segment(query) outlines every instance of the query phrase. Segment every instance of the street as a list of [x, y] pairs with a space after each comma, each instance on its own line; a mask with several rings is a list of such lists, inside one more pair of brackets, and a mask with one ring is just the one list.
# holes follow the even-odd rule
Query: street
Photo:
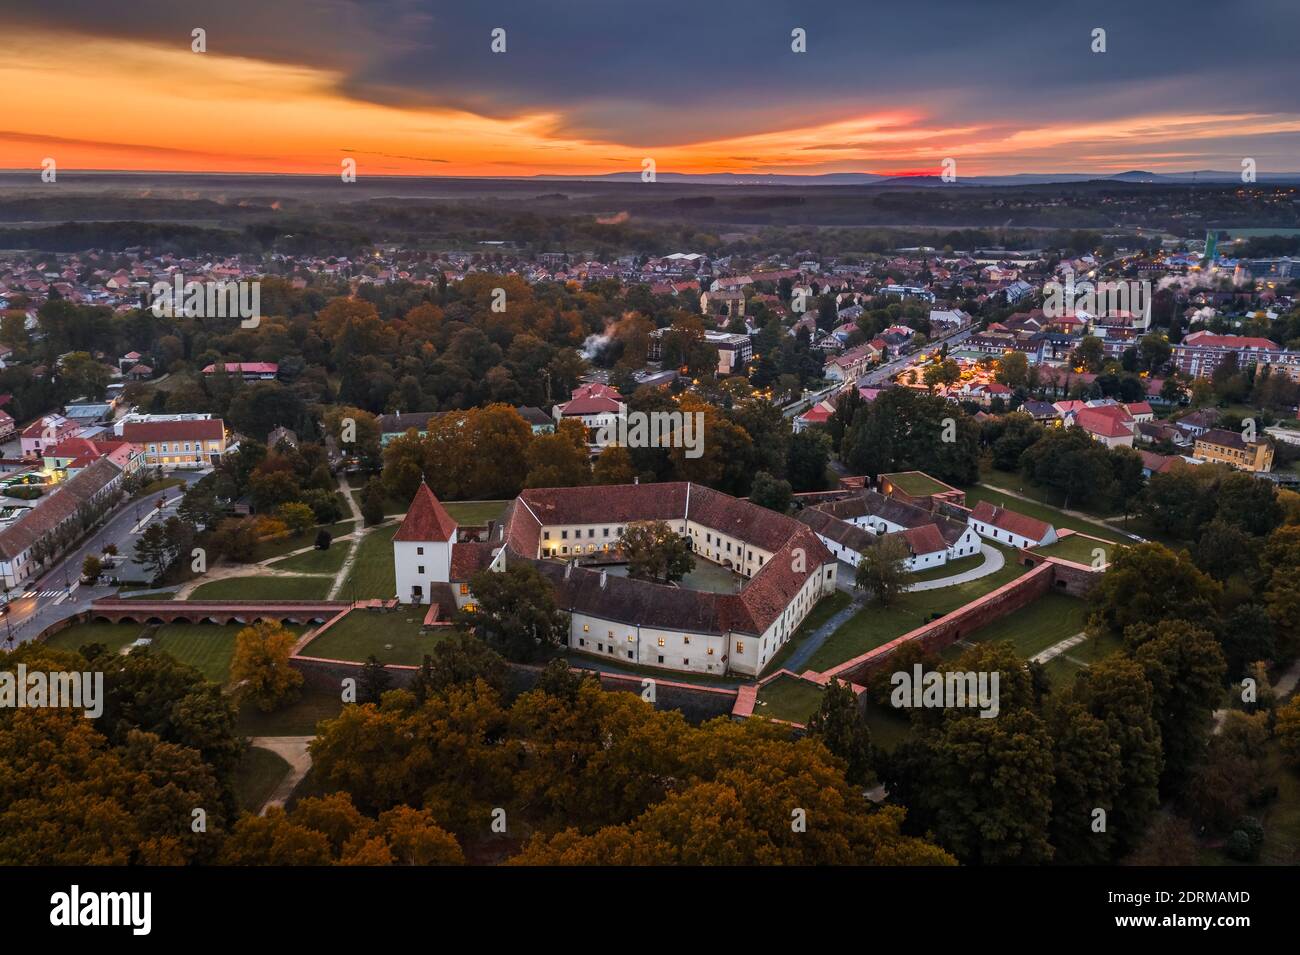
[[[11, 592], [2, 638], [6, 647], [30, 640], [51, 624], [88, 608], [92, 600], [114, 595], [118, 588], [113, 585], [86, 585], [80, 583], [82, 565], [87, 554], [101, 555], [104, 547], [111, 543], [116, 545], [119, 555], [130, 561], [140, 532], [153, 520], [163, 519], [175, 513], [185, 489], [176, 485], [157, 493], [125, 501], [104, 524], [78, 546], [59, 559], [39, 578], [25, 582], [21, 590], [15, 587]], [[209, 471], [176, 471], [165, 476], [184, 479], [186, 487], [203, 477]], [[156, 505], [159, 496], [165, 498], [165, 505], [159, 510]]]

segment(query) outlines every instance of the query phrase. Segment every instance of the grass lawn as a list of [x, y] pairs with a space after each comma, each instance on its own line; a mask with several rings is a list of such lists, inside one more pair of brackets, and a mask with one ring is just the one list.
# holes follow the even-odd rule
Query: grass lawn
[[760, 688], [753, 715], [805, 724], [819, 707], [823, 694], [823, 688], [810, 682], [785, 675], [781, 675]]
[[[48, 645], [64, 649], [77, 649], [89, 643], [103, 643], [114, 653], [120, 653], [139, 637], [152, 636], [151, 652], [166, 652], [179, 661], [195, 667], [210, 681], [223, 685], [228, 680], [230, 664], [234, 651], [235, 637], [243, 625], [173, 623], [154, 626], [131, 623], [79, 623], [53, 636], [47, 641]], [[285, 628], [297, 636], [304, 632], [304, 627], [289, 625]]]
[[76, 624], [48, 638], [45, 645], [58, 649], [77, 650], [88, 644], [97, 643], [106, 645], [111, 653], [118, 653], [140, 636], [145, 630], [144, 625], [132, 624], [120, 624], [100, 622], [89, 622]]
[[141, 498], [164, 491], [174, 487], [183, 486], [187, 483], [183, 478], [175, 477], [165, 478], [152, 481], [138, 490], [135, 495], [136, 498]]
[[252, 737], [263, 736], [315, 736], [317, 723], [321, 720], [336, 717], [342, 710], [341, 690], [327, 690], [306, 686], [297, 702], [270, 713], [264, 713], [247, 701], [242, 704], [237, 717], [236, 730], [240, 735]]
[[305, 553], [273, 561], [268, 566], [278, 569], [310, 574], [328, 574], [335, 575], [341, 570], [352, 544], [346, 541], [331, 545], [327, 550], [312, 550]]
[[1067, 515], [1055, 507], [1030, 501], [1021, 500], [983, 486], [977, 486], [966, 489], [967, 505], [972, 507], [980, 501], [988, 501], [993, 504], [1045, 521], [1055, 527], [1064, 527], [1118, 544], [1124, 540], [1123, 536], [1109, 527]]
[[1076, 535], [1071, 535], [1045, 547], [1035, 548], [1035, 552], [1068, 560], [1085, 565], [1092, 566], [1097, 555], [1093, 552], [1101, 549], [1103, 562], [1109, 563], [1116, 548], [1108, 542], [1099, 543], [1095, 540]]
[[1104, 635], [1100, 637], [1092, 637], [1050, 660], [1044, 667], [1048, 678], [1055, 685], [1068, 686], [1072, 683], [1076, 674], [1093, 663], [1122, 649], [1123, 645], [1121, 638], [1111, 635]]
[[339, 595], [343, 599], [390, 599], [396, 595], [396, 588], [392, 546], [392, 540], [399, 525], [393, 524], [373, 529], [363, 537], [348, 577]]
[[314, 544], [317, 533], [323, 529], [329, 532], [332, 538], [351, 533], [354, 527], [354, 520], [345, 520], [333, 524], [316, 526], [298, 535], [290, 535], [272, 540], [261, 542], [255, 547], [253, 557], [250, 562], [254, 563], [281, 556]]
[[332, 581], [325, 577], [240, 576], [211, 581], [201, 585], [191, 592], [189, 600], [324, 600], [328, 594]]
[[900, 472], [891, 474], [884, 474], [880, 477], [887, 480], [905, 493], [914, 496], [920, 496], [941, 493], [949, 489], [949, 486], [921, 472]]
[[984, 556], [981, 552], [970, 556], [951, 560], [942, 565], [912, 573], [907, 580], [914, 582], [937, 580], [957, 575], [980, 567], [984, 561]]
[[808, 663], [809, 668], [823, 671], [886, 643], [938, 617], [948, 613], [1021, 576], [1028, 569], [1015, 563], [1008, 551], [1005, 565], [999, 571], [976, 580], [940, 589], [907, 593], [900, 596], [894, 605], [884, 608], [869, 604], [856, 614], [829, 637]]
[[237, 804], [241, 810], [256, 813], [273, 792], [275, 788], [291, 769], [289, 763], [272, 751], [258, 747], [249, 747], [235, 770], [234, 787]]
[[499, 519], [510, 501], [497, 501], [463, 502], [442, 502], [445, 509], [459, 525], [469, 526], [484, 525], [489, 521]]
[[[1019, 656], [1027, 659], [1065, 639], [1083, 631], [1086, 625], [1087, 609], [1085, 602], [1077, 598], [1057, 593], [1047, 593], [1036, 601], [978, 630], [962, 641], [974, 643], [1010, 641]], [[965, 649], [958, 644], [945, 650], [945, 655], [957, 656]]]
[[865, 719], [869, 727], [872, 744], [884, 750], [891, 751], [911, 734], [911, 723], [908, 717], [888, 707], [876, 706], [867, 701]]
[[422, 607], [408, 608], [404, 606], [392, 612], [355, 610], [311, 642], [302, 651], [304, 655], [343, 660], [363, 662], [372, 654], [385, 664], [418, 665], [433, 646], [453, 633], [453, 627], [437, 628], [424, 635], [420, 632], [424, 611]]
[[803, 639], [826, 623], [830, 618], [848, 606], [851, 601], [850, 595], [837, 589], [835, 593], [822, 599], [809, 613], [801, 625], [781, 649], [762, 669], [766, 672], [774, 672], [782, 668], [784, 662], [794, 651]]

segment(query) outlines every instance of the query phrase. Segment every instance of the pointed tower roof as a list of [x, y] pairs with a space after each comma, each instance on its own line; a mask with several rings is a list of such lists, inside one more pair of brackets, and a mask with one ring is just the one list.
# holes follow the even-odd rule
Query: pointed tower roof
[[422, 481], [403, 521], [393, 539], [397, 541], [445, 541], [454, 540], [458, 524], [447, 512], [427, 485]]

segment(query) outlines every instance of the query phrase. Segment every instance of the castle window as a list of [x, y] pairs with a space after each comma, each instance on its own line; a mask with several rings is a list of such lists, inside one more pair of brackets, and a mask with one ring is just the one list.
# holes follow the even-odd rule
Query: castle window
[[744, 652], [744, 645], [743, 641], [737, 641], [736, 646], [736, 652], [739, 654]]
[[589, 625], [585, 624], [583, 626], [583, 631], [585, 632], [589, 632], [590, 628], [589, 629]]
[[421, 557], [424, 553], [424, 548], [421, 546], [417, 546], [417, 555], [421, 555]]
[[418, 565], [417, 569], [417, 573], [421, 575], [425, 574], [425, 569], [424, 565]]
[[659, 647], [665, 647], [665, 637], [659, 637], [657, 642]]
[[466, 596], [470, 593], [470, 589], [468, 583], [460, 583], [460, 593], [462, 596]]

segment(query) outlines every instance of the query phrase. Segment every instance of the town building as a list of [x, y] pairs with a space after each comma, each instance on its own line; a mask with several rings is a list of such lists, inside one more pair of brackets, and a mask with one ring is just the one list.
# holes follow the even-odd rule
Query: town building
[[1057, 536], [1055, 528], [1045, 522], [1006, 508], [994, 505], [987, 501], [980, 501], [970, 513], [969, 524], [981, 536], [1007, 546], [1022, 548], [1043, 546], [1056, 542]]
[[1251, 472], [1266, 473], [1272, 470], [1274, 455], [1273, 445], [1266, 440], [1247, 441], [1240, 432], [1215, 428], [1205, 432], [1195, 439], [1193, 457], [1203, 462], [1227, 464], [1236, 469]]
[[228, 440], [223, 420], [204, 417], [175, 420], [129, 421], [121, 424], [120, 436], [140, 448], [143, 453], [145, 465], [167, 469], [197, 469], [213, 466], [228, 449]]

